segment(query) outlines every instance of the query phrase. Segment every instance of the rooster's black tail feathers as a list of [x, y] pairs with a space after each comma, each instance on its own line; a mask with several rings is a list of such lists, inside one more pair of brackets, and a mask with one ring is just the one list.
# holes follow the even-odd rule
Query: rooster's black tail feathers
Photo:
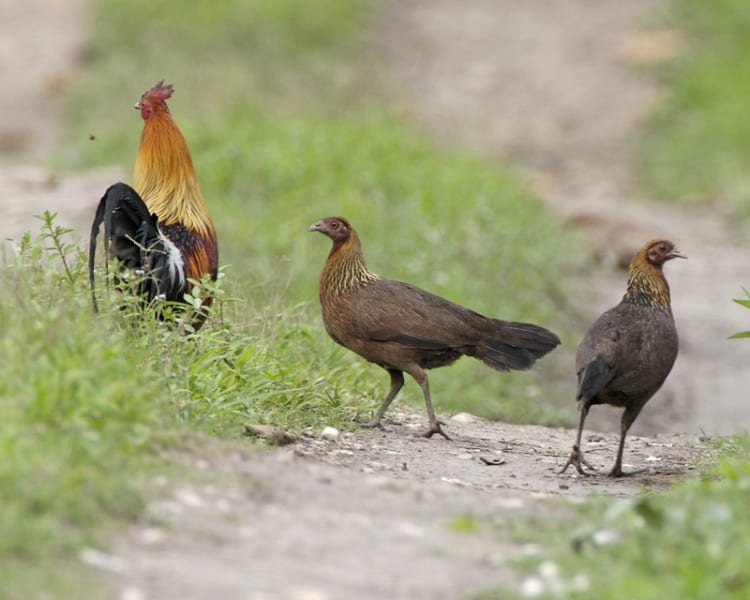
[[171, 301], [181, 301], [185, 288], [184, 267], [182, 257], [178, 249], [159, 229], [156, 215], [150, 214], [144, 202], [133, 188], [120, 182], [107, 189], [98, 206], [91, 228], [89, 255], [89, 276], [95, 311], [97, 306], [94, 288], [95, 280], [95, 262], [98, 234], [103, 223], [104, 229], [105, 266], [108, 274], [110, 258], [117, 258], [123, 271], [129, 271], [138, 276], [137, 291], [145, 300], [150, 301], [159, 296]]

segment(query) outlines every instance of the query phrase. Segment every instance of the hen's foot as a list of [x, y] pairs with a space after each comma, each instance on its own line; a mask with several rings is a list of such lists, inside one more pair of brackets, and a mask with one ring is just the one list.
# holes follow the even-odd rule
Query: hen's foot
[[422, 437], [431, 438], [434, 434], [438, 434], [442, 436], [447, 440], [451, 441], [451, 438], [442, 430], [440, 422], [436, 422], [431, 424], [429, 428], [422, 434]]
[[565, 465], [559, 474], [563, 474], [569, 466], [573, 465], [579, 474], [586, 476], [592, 475], [582, 469], [582, 464], [592, 470], [596, 469], [584, 458], [579, 446], [575, 445]]
[[384, 429], [381, 423], [381, 419], [374, 418], [369, 421], [362, 423], [358, 423], [360, 427], [367, 428], [372, 428], [370, 429], [376, 428], [382, 430]]

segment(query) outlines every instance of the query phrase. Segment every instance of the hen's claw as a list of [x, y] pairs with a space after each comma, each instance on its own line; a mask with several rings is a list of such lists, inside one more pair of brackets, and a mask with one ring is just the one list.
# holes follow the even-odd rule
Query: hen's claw
[[[564, 467], [558, 474], [563, 474], [569, 466], [573, 465], [579, 474], [586, 476], [592, 475], [582, 469], [582, 464], [592, 470], [596, 470], [584, 457], [580, 450], [579, 446], [575, 445]], [[610, 475], [615, 477], [619, 475], [610, 474]]]
[[430, 438], [435, 434], [438, 434], [442, 436], [447, 440], [452, 441], [450, 437], [442, 430], [440, 422], [436, 422], [430, 425], [429, 429], [424, 432], [421, 437]]
[[383, 430], [384, 428], [381, 423], [380, 419], [371, 419], [371, 420], [363, 423], [359, 423], [360, 427], [373, 429], [377, 428], [378, 429]]

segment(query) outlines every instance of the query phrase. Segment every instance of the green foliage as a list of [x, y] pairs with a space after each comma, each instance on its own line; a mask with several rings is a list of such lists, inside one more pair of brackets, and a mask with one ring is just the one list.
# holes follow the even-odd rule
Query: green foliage
[[750, 18], [750, 4], [742, 0], [718, 0], [714, 2], [699, 0], [681, 0], [674, 4], [669, 23], [682, 31], [686, 39], [686, 49], [683, 55], [660, 72], [668, 90], [665, 101], [646, 126], [643, 150], [643, 171], [648, 186], [659, 196], [686, 202], [715, 202], [740, 213], [748, 214], [750, 209], [750, 124], [746, 115], [747, 100], [750, 96], [750, 50], [747, 35]]
[[480, 524], [474, 516], [470, 514], [462, 514], [457, 516], [447, 523], [446, 526], [449, 530], [460, 533], [471, 534], [476, 533], [480, 528]]
[[47, 560], [90, 539], [95, 523], [134, 516], [140, 509], [139, 477], [149, 466], [152, 454], [162, 446], [165, 420], [162, 402], [167, 388], [163, 380], [142, 367], [139, 349], [121, 336], [113, 335], [105, 318], [94, 323], [85, 276], [85, 257], [68, 240], [67, 231], [54, 225], [54, 215], [44, 214], [41, 234], [33, 239], [28, 233], [16, 245], [15, 259], [0, 272], [4, 292], [0, 310], [0, 415], [3, 425], [0, 429], [0, 573], [4, 591], [13, 590], [16, 575], [36, 561]]
[[[744, 293], [748, 297], [745, 299], [734, 299], [733, 301], [738, 304], [746, 308], [750, 309], [750, 291], [742, 287]], [[742, 331], [731, 335], [729, 339], [745, 338], [750, 337], [750, 331]]]
[[542, 558], [526, 564], [534, 574], [529, 577], [544, 597], [592, 598], [613, 600], [662, 598], [733, 599], [747, 598], [750, 594], [750, 578], [746, 567], [750, 558], [750, 507], [747, 500], [750, 489], [750, 437], [742, 436], [720, 441], [720, 461], [702, 478], [680, 484], [664, 495], [644, 495], [633, 498], [590, 501], [580, 508], [578, 518], [570, 517], [568, 523], [567, 547], [557, 541], [544, 545], [549, 549]]
[[[5, 295], [0, 310], [0, 416], [4, 425], [0, 430], [0, 574], [6, 590], [25, 589], [34, 565], [87, 543], [96, 543], [95, 529], [108, 521], [134, 518], [142, 508], [141, 488], [144, 475], [164, 463], [158, 457], [177, 443], [188, 427], [221, 435], [238, 435], [243, 422], [271, 423], [295, 430], [333, 425], [345, 428], [373, 408], [361, 395], [373, 393], [361, 363], [353, 361], [330, 342], [320, 327], [312, 326], [309, 306], [281, 306], [277, 299], [262, 307], [231, 299], [223, 286], [224, 280], [196, 282], [188, 312], [161, 304], [147, 305], [128, 294], [100, 289], [100, 315], [93, 314], [86, 270], [87, 257], [68, 241], [70, 231], [56, 226], [53, 214], [45, 213], [39, 236], [26, 235], [14, 244], [15, 258], [1, 273]], [[214, 302], [207, 324], [197, 334], [186, 336], [184, 324], [201, 299], [211, 295]]]

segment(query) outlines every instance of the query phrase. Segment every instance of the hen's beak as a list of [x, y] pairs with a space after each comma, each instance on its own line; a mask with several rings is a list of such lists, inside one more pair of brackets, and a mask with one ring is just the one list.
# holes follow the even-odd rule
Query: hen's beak
[[667, 255], [669, 259], [678, 258], [687, 259], [688, 257], [684, 254], [675, 248]]
[[321, 222], [317, 222], [309, 226], [308, 231], [311, 232], [317, 231], [321, 231]]

